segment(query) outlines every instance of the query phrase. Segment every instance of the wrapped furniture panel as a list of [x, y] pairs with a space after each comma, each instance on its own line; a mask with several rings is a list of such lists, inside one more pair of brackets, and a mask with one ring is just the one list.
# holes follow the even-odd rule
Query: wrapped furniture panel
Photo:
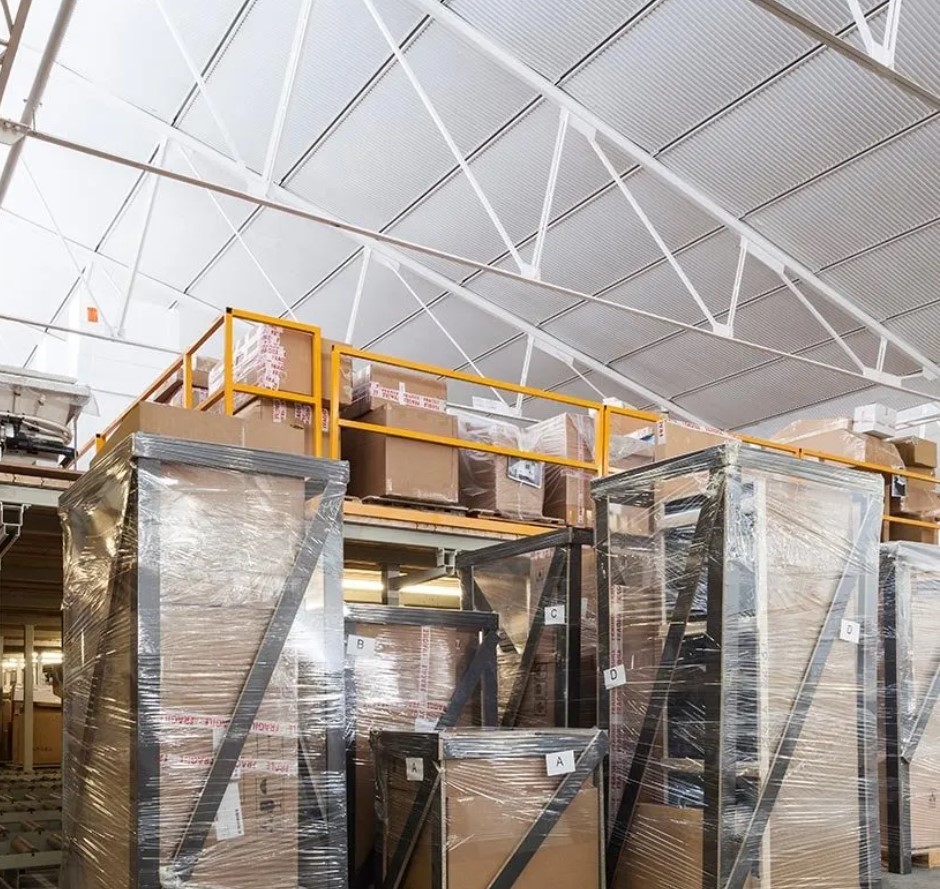
[[568, 528], [458, 554], [456, 562], [460, 577], [463, 610], [493, 612], [499, 616], [500, 642], [498, 653], [500, 726], [507, 727], [586, 727], [595, 725], [596, 699], [596, 601], [592, 534], [588, 530]]
[[607, 868], [610, 887], [617, 889], [795, 889], [810, 886], [844, 889], [879, 886], [876, 693], [877, 559], [883, 495], [880, 477], [731, 444], [636, 469], [596, 482], [600, 663], [599, 724], [610, 729]]
[[374, 846], [375, 824], [375, 775], [369, 737], [374, 730], [433, 731], [455, 726], [497, 725], [496, 651], [498, 619], [493, 613], [475, 613], [438, 608], [364, 606], [345, 606], [347, 641], [347, 773], [350, 843], [350, 884], [355, 887], [371, 886], [375, 872]]
[[528, 730], [494, 731], [457, 729], [436, 734], [377, 732], [371, 736], [376, 765], [380, 835], [377, 851], [380, 863], [379, 885], [384, 889], [599, 889], [603, 888], [602, 764], [606, 749], [606, 733], [595, 730]]
[[199, 889], [248, 889], [262, 882], [273, 889], [319, 886], [341, 889], [346, 885], [341, 513], [347, 469], [342, 463], [136, 434], [119, 444], [63, 496], [59, 507], [65, 533], [64, 644], [65, 740], [63, 794], [65, 853], [61, 885], [75, 889], [157, 889], [162, 886]]
[[889, 870], [894, 873], [911, 873], [913, 854], [940, 850], [940, 709], [936, 706], [940, 691], [940, 549], [930, 544], [892, 543], [881, 545], [881, 607], [883, 654], [881, 677], [881, 726], [884, 758], [881, 769], [882, 785], [882, 838], [887, 849]]

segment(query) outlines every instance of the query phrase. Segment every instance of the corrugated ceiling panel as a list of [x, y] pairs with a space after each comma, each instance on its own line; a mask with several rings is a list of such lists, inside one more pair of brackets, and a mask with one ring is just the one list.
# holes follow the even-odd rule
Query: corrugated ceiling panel
[[[936, 361], [940, 358], [940, 303], [935, 302], [930, 305], [895, 318], [886, 322], [885, 326], [898, 334], [914, 346], [922, 350], [927, 357]], [[934, 287], [935, 299], [940, 300], [940, 288]]]
[[[517, 334], [517, 330], [486, 314], [480, 309], [457, 297], [449, 296], [429, 307], [434, 316], [454, 339], [467, 355], [474, 358]], [[420, 313], [393, 331], [370, 345], [372, 349], [390, 354], [406, 354], [407, 350], [416, 351], [423, 362], [456, 368], [465, 364], [465, 360], [427, 313], [419, 309]]]
[[[531, 283], [500, 278], [488, 273], [482, 273], [470, 281], [466, 286], [472, 291], [515, 314], [531, 322], [539, 322], [577, 304], [578, 300], [574, 298], [569, 298], [538, 286], [536, 282]], [[522, 258], [527, 259], [527, 251]]]
[[937, 52], [937, 46], [940, 41], [940, 24], [937, 17], [937, 6], [935, 0], [905, 0], [902, 7], [897, 40], [895, 64], [896, 69], [919, 83], [940, 92], [940, 56]]
[[544, 329], [589, 355], [602, 361], [607, 362], [675, 331], [675, 326], [631, 315], [612, 307], [595, 304], [586, 304], [544, 325]]
[[[127, 100], [169, 121], [192, 85], [192, 78], [155, 4], [146, 0], [115, 3], [110, 0], [81, 0], [72, 19], [58, 61], [93, 81], [100, 83]], [[166, 0], [164, 5], [171, 20], [184, 38], [187, 48], [201, 69], [243, 4], [243, 0]]]
[[[592, 294], [663, 256], [655, 242], [620, 191], [612, 186], [604, 194], [571, 214], [550, 229], [546, 237], [543, 264], [543, 276], [546, 280]], [[627, 178], [627, 185], [668, 246], [674, 250], [714, 228], [714, 222], [648, 173], [641, 171]]]
[[750, 216], [749, 221], [770, 239], [815, 267], [825, 266], [937, 217], [940, 204], [940, 181], [935, 177], [940, 120], [934, 120], [913, 130]]
[[[301, 0], [254, 0], [251, 10], [244, 19], [237, 33], [208, 75], [207, 84], [213, 105], [228, 131], [241, 157], [250, 168], [262, 171], [283, 81], [285, 63], [290, 51]], [[194, 100], [179, 123], [180, 128], [226, 154], [231, 152], [201, 92]]]
[[[281, 178], [337, 117], [389, 57], [391, 52], [363, 3], [346, 0], [314, 0], [305, 42], [292, 93], [275, 170], [277, 179]], [[375, 5], [399, 44], [422, 19], [420, 12], [399, 0], [375, 0]]]
[[452, 0], [449, 6], [480, 30], [494, 37], [517, 56], [553, 82], [642, 8], [649, 0], [542, 0], [538, 3], [507, 4], [501, 0]]
[[[243, 234], [244, 240], [275, 285], [291, 304], [305, 295], [314, 283], [318, 282], [345, 260], [355, 249], [355, 243], [340, 232], [307, 220], [271, 210], [263, 210], [251, 223]], [[232, 250], [243, 249], [234, 244]]]
[[661, 147], [760, 82], [811, 46], [806, 37], [765, 13], [751, 3], [740, 0], [666, 0], [652, 10], [565, 84], [565, 89], [622, 132], [651, 150]]
[[925, 106], [844, 56], [828, 51], [811, 57], [667, 152], [663, 159], [668, 165], [704, 189], [739, 216], [914, 123], [926, 114]]
[[[624, 384], [620, 385], [601, 374], [589, 372], [580, 377], [574, 377], [556, 388], [558, 392], [594, 401], [600, 400], [599, 390], [607, 398], [619, 399], [627, 404], [642, 406], [646, 398]], [[544, 412], [541, 416], [549, 416], [562, 412], [563, 408], [559, 405], [551, 405], [543, 400]], [[531, 406], [534, 416], [536, 408], [536, 401], [528, 401], [525, 410], [528, 415]]]
[[820, 276], [863, 308], [880, 319], [901, 313], [940, 298], [940, 224], [935, 223], [892, 241], [823, 272]]
[[[388, 72], [291, 179], [291, 188], [342, 217], [369, 226], [382, 226], [454, 166], [454, 158], [399, 66]], [[466, 152], [475, 146], [530, 98], [531, 92], [436, 25], [431, 27], [410, 47], [407, 56], [457, 144]]]
[[[850, 14], [846, 0], [787, 0], [787, 5], [792, 9], [807, 17], [833, 32], [839, 30], [850, 22]], [[878, 4], [882, 0], [860, 0], [859, 7], [866, 12]]]

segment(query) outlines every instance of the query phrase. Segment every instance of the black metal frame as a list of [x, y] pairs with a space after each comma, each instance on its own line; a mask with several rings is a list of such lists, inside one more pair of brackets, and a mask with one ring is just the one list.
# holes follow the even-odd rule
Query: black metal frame
[[[454, 689], [445, 711], [435, 725], [437, 731], [456, 726], [477, 691], [479, 699], [480, 717], [482, 726], [496, 727], [498, 720], [498, 696], [496, 662], [496, 649], [498, 642], [498, 616], [492, 613], [460, 611], [440, 608], [358, 605], [346, 605], [345, 610], [345, 628], [348, 635], [361, 625], [384, 626], [435, 627], [477, 633], [477, 645]], [[353, 671], [346, 666], [346, 703], [348, 728], [346, 738], [347, 823], [350, 840], [349, 871], [350, 886], [362, 889], [372, 885], [377, 865], [374, 850], [370, 850], [360, 871], [355, 873], [354, 831], [356, 822], [356, 762], [358, 757], [356, 723], [356, 691]]]
[[[863, 547], [876, 545], [880, 523], [881, 478], [732, 444], [676, 458], [595, 481], [592, 486], [596, 507], [596, 546], [598, 563], [599, 669], [607, 669], [611, 664], [611, 585], [609, 510], [610, 503], [648, 508], [653, 504], [648, 493], [637, 491], [646, 476], [657, 482], [694, 474], [708, 477], [682, 579], [683, 583], [670, 617], [659, 665], [621, 799], [611, 822], [608, 814], [607, 878], [612, 887], [639, 800], [639, 794], [673, 682], [696, 588], [706, 570], [708, 602], [705, 631], [711, 643], [705, 661], [705, 722], [702, 889], [742, 889], [752, 871], [759, 870], [761, 841], [782, 786], [822, 674], [854, 589], [862, 632], [857, 657], [857, 717], [859, 796], [859, 886], [864, 889], [880, 886], [877, 783], [876, 668], [876, 594], [873, 575], [856, 583], [852, 575], [854, 565], [867, 557]], [[735, 692], [723, 680], [723, 662], [737, 663], [740, 643], [726, 620], [729, 607], [737, 614], [740, 585], [727, 574], [724, 555], [730, 508], [727, 482], [744, 467], [844, 488], [859, 506], [861, 521], [827, 614], [743, 835], [731, 835], [725, 808], [735, 804], [738, 776], [724, 765], [722, 754], [737, 749]], [[611, 695], [602, 682], [599, 692], [598, 726], [610, 727]]]
[[[325, 564], [323, 616], [325, 637], [333, 627], [335, 638], [324, 639], [324, 648], [335, 665], [337, 695], [342, 686], [341, 583], [341, 506], [349, 471], [345, 463], [235, 447], [209, 445], [138, 433], [130, 436], [62, 496], [59, 510], [68, 514], [111, 478], [130, 473], [118, 551], [113, 558], [108, 583], [108, 613], [99, 638], [77, 765], [80, 774], [94, 739], [101, 688], [108, 662], [104, 655], [111, 627], [122, 609], [135, 615], [130, 643], [134, 659], [130, 704], [137, 731], [131, 762], [136, 820], [130, 846], [136, 889], [161, 889], [160, 856], [160, 577], [157, 570], [138, 561], [136, 527], [141, 510], [150, 510], [149, 500], [157, 493], [164, 463], [295, 478], [305, 482], [305, 499], [320, 498], [315, 514], [305, 519], [304, 536], [240, 692], [230, 720], [168, 866], [181, 886], [189, 882], [310, 582], [326, 549], [332, 554]], [[336, 706], [332, 724], [314, 723], [301, 706], [297, 754], [300, 796], [298, 835], [307, 836], [318, 819], [327, 845], [337, 848], [336, 861], [341, 862], [346, 845], [342, 706]], [[336, 868], [336, 873], [314, 873], [311, 852], [301, 842], [298, 851], [299, 885], [345, 889], [345, 868]], [[314, 729], [324, 729], [324, 768], [314, 773], [305, 744], [307, 735]], [[151, 547], [159, 540], [159, 523], [148, 525], [146, 545]], [[321, 663], [317, 667], [321, 677], [330, 673]], [[301, 663], [301, 672], [312, 666]]]
[[884, 721], [886, 764], [886, 823], [888, 872], [900, 874], [912, 873], [912, 852], [910, 767], [926, 728], [935, 711], [940, 692], [940, 655], [938, 655], [931, 680], [922, 698], [916, 700], [910, 668], [912, 642], [911, 609], [912, 600], [911, 575], [919, 571], [936, 575], [940, 569], [937, 547], [928, 544], [908, 543], [893, 543], [882, 546], [881, 575], [881, 614], [884, 666]]
[[[607, 754], [607, 735], [601, 730], [532, 729], [509, 732], [459, 732], [429, 733], [372, 732], [372, 745], [378, 765], [384, 757], [419, 757], [425, 760], [424, 775], [398, 844], [391, 855], [388, 867], [384, 866], [389, 851], [384, 846], [384, 832], [378, 831], [376, 889], [400, 889], [422, 829], [430, 822], [432, 832], [432, 879], [430, 889], [444, 889], [445, 858], [447, 846], [443, 805], [447, 760], [524, 758], [543, 757], [551, 753], [574, 751], [576, 757], [575, 770], [563, 776], [553, 795], [490, 883], [488, 889], [511, 889], [587, 780], [593, 775], [599, 788], [604, 788], [604, 761]], [[599, 831], [598, 841], [600, 845], [598, 886], [604, 886], [603, 839]], [[597, 818], [604, 817], [602, 806]]]
[[[546, 627], [544, 620], [545, 609], [553, 605], [564, 605], [566, 609], [566, 623], [556, 663], [556, 688], [564, 690], [564, 698], [556, 698], [556, 711], [552, 720], [557, 727], [578, 727], [580, 723], [582, 643], [581, 639], [582, 601], [582, 546], [593, 546], [593, 536], [590, 530], [570, 527], [458, 554], [455, 563], [461, 581], [462, 609], [469, 611], [494, 611], [493, 607], [475, 579], [475, 569], [497, 564], [502, 561], [543, 551], [553, 550], [552, 559], [538, 598], [521, 660], [501, 722], [502, 727], [511, 728], [517, 725], [524, 695], [531, 679], [534, 659]], [[513, 644], [506, 639], [502, 643], [515, 650]]]

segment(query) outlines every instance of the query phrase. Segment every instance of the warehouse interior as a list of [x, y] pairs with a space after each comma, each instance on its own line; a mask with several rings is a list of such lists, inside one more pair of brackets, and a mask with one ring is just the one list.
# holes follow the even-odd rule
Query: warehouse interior
[[940, 7], [931, 0], [142, 0], [0, 0], [0, 889], [563, 889], [890, 889], [940, 885], [940, 454], [940, 135]]

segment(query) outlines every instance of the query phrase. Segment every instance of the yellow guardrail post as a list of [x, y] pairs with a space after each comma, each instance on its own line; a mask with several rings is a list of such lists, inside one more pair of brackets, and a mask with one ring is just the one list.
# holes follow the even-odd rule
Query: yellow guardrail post
[[227, 415], [234, 415], [234, 320], [232, 308], [227, 308], [224, 321], [223, 368], [223, 386], [224, 410]]
[[335, 460], [340, 459], [340, 398], [341, 380], [342, 346], [333, 345], [331, 352], [330, 375], [330, 410], [328, 434], [329, 438], [329, 457]]

